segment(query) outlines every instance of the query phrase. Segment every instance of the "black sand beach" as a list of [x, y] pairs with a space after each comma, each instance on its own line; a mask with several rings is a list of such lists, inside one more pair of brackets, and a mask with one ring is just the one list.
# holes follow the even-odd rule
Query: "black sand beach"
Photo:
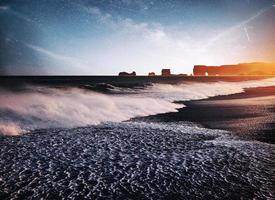
[[237, 94], [213, 97], [208, 99], [182, 102], [187, 106], [174, 113], [167, 113], [148, 117], [144, 120], [162, 121], [166, 122], [189, 121], [197, 123], [207, 128], [228, 130], [237, 135], [245, 138], [275, 144], [275, 136], [274, 132], [275, 128], [275, 87], [262, 87], [258, 88], [253, 88], [245, 89], [245, 92]]

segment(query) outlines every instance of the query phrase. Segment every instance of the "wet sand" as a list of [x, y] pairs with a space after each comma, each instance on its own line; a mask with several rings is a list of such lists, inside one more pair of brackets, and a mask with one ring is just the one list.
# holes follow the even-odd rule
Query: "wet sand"
[[275, 144], [275, 87], [264, 87], [258, 88], [246, 89], [244, 93], [225, 96], [219, 96], [203, 100], [183, 102], [186, 106], [175, 113], [169, 113], [152, 116], [142, 119], [145, 120], [167, 122], [188, 121], [197, 123], [207, 128], [227, 130], [231, 131], [232, 133], [250, 140], [257, 140], [263, 142]]

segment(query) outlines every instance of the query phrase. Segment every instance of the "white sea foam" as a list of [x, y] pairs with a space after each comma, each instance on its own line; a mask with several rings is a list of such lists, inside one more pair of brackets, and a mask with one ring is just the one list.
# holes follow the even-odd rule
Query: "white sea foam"
[[[92, 92], [86, 92], [83, 90], [78, 89], [64, 90], [44, 88], [43, 93], [21, 93], [17, 94], [9, 92], [1, 92], [0, 97], [1, 106], [0, 107], [1, 110], [7, 110], [22, 117], [22, 119], [13, 120], [14, 116], [9, 117], [8, 114], [0, 117], [0, 132], [14, 135], [16, 131], [14, 130], [21, 130], [17, 127], [20, 127], [25, 130], [30, 130], [40, 128], [67, 127], [74, 127], [99, 124], [100, 123], [110, 121], [117, 122], [127, 120], [134, 117], [151, 115], [159, 113], [172, 112], [178, 111], [175, 109], [182, 107], [182, 105], [172, 103], [172, 102], [157, 98], [126, 96], [116, 96], [108, 95]], [[13, 123], [14, 127], [12, 131], [10, 131]]]
[[66, 90], [62, 89], [43, 88], [42, 90], [16, 93], [9, 91], [0, 91], [0, 133], [7, 135], [15, 135], [30, 130], [43, 128], [68, 127], [68, 128], [82, 126], [93, 125], [108, 121], [117, 122], [124, 121], [135, 117], [152, 115], [160, 113], [172, 112], [176, 112], [178, 108], [184, 107], [184, 105], [174, 103], [174, 101], [203, 99], [219, 95], [226, 95], [243, 92], [245, 88], [271, 86], [275, 86], [275, 79], [260, 80], [239, 82], [192, 83], [188, 83], [177, 85], [155, 84], [135, 94], [112, 95], [93, 92], [74, 88]]
[[14, 136], [24, 132], [24, 130], [23, 130], [16, 124], [12, 122], [6, 122], [4, 123], [0, 122], [0, 133], [4, 134], [5, 135]]
[[244, 92], [244, 89], [247, 88], [266, 87], [275, 85], [275, 78], [269, 78], [271, 79], [259, 80], [250, 81], [236, 82], [224, 82], [202, 83], [193, 83], [176, 85], [160, 84], [154, 84], [150, 89], [149, 87], [146, 91], [148, 95], [171, 101], [183, 101], [192, 100], [205, 99], [210, 97], [240, 93]]

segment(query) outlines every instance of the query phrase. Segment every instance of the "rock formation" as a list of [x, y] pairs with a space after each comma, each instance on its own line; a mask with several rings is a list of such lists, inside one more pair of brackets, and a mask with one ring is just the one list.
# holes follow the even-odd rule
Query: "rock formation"
[[163, 76], [171, 76], [171, 70], [169, 69], [162, 69], [161, 74]]
[[134, 70], [132, 73], [122, 72], [119, 73], [119, 76], [136, 76], [136, 72]]
[[199, 65], [195, 65], [193, 69], [193, 72], [194, 76], [232, 76], [253, 75], [275, 75], [275, 63], [240, 63], [242, 64], [232, 65], [211, 66]]

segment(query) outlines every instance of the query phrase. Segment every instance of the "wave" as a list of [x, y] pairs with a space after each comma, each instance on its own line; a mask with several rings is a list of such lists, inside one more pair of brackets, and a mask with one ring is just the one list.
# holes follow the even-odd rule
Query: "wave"
[[15, 92], [4, 90], [0, 91], [0, 133], [7, 135], [16, 135], [36, 129], [55, 128], [59, 127], [68, 128], [99, 124], [103, 122], [121, 122], [136, 117], [152, 115], [160, 113], [175, 112], [180, 108], [184, 107], [184, 104], [175, 103], [175, 101], [182, 101], [203, 99], [215, 96], [239, 93], [243, 92], [245, 88], [275, 86], [275, 79], [236, 82], [194, 83], [186, 83], [177, 85], [161, 84], [153, 84], [143, 89], [131, 89], [132, 93], [128, 90], [107, 85], [108, 90], [112, 90], [121, 91], [117, 94], [105, 94], [89, 90], [76, 88], [62, 89], [63, 88], [34, 87], [29, 91]]
[[177, 85], [163, 84], [154, 84], [146, 89], [145, 92], [149, 96], [151, 96], [172, 101], [181, 101], [198, 100], [216, 96], [229, 95], [238, 93], [242, 93], [247, 88], [253, 88], [262, 87], [275, 86], [275, 78], [269, 78], [271, 79], [257, 80], [252, 81], [232, 82], [223, 82], [201, 83], [186, 83]]
[[173, 112], [177, 111], [176, 109], [183, 106], [161, 99], [156, 99], [147, 97], [127, 96], [124, 95], [118, 96], [107, 95], [94, 92], [88, 92], [84, 90], [74, 88], [66, 90], [48, 88], [44, 88], [43, 93], [37, 92], [18, 93], [6, 92], [1, 92], [0, 99], [1, 104], [0, 107], [1, 111], [0, 120], [0, 131], [4, 134], [14, 133], [19, 128], [12, 130], [11, 124], [13, 124], [25, 131], [44, 128], [67, 127], [69, 128], [81, 126], [93, 125], [108, 121], [117, 122], [124, 121], [137, 116], [143, 116], [156, 114], [158, 113]]
[[123, 85], [125, 87], [104, 83], [96, 83], [98, 84], [93, 84], [91, 85], [87, 84], [80, 87], [80, 88], [97, 92], [107, 94], [134, 94], [139, 92], [152, 84], [147, 83], [135, 84], [137, 83], [133, 84]]

